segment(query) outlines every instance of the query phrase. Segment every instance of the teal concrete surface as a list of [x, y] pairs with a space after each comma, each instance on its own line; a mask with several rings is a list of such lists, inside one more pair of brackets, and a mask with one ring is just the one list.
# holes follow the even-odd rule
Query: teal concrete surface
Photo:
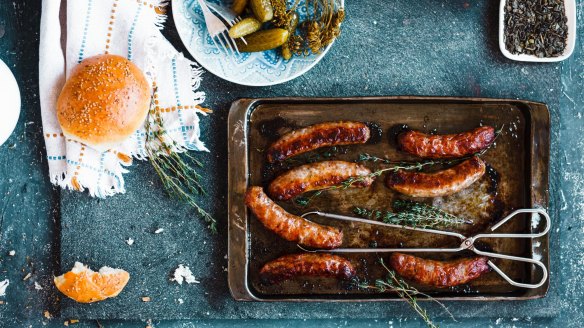
[[[128, 320], [82, 320], [74, 327], [145, 327], [150, 317], [154, 327], [219, 327], [235, 325], [245, 327], [418, 327], [425, 326], [404, 303], [337, 304], [237, 303], [230, 298], [223, 269], [226, 264], [226, 228], [221, 226], [218, 236], [210, 236], [197, 219], [168, 221], [155, 209], [172, 206], [178, 216], [188, 215], [188, 211], [164, 197], [159, 188], [153, 191], [160, 194], [156, 201], [143, 202], [144, 187], [157, 182], [146, 162], [133, 165], [127, 175], [127, 194], [100, 201], [83, 194], [61, 191], [51, 185], [48, 179], [38, 97], [38, 55], [40, 0], [1, 0], [0, 5], [0, 56], [17, 76], [23, 100], [22, 112], [16, 131], [0, 150], [0, 280], [10, 279], [6, 297], [0, 297], [0, 327], [62, 327], [65, 320], [81, 318], [124, 318]], [[572, 58], [557, 64], [528, 64], [509, 61], [500, 54], [497, 43], [498, 1], [394, 1], [373, 0], [369, 1], [347, 1], [347, 20], [341, 37], [326, 58], [307, 74], [293, 81], [275, 87], [253, 88], [235, 85], [205, 73], [201, 89], [207, 93], [206, 105], [216, 112], [202, 122], [203, 137], [212, 153], [196, 155], [205, 163], [205, 174], [210, 194], [206, 205], [216, 217], [226, 220], [226, 120], [230, 103], [239, 97], [305, 96], [428, 95], [520, 98], [548, 103], [551, 112], [552, 159], [550, 165], [550, 212], [553, 217], [551, 287], [547, 298], [526, 302], [468, 303], [452, 302], [446, 304], [459, 322], [445, 317], [438, 307], [425, 303], [436, 322], [445, 327], [581, 327], [584, 320], [582, 282], [584, 278], [584, 153], [583, 124], [584, 50], [580, 41]], [[137, 281], [143, 281], [153, 275], [165, 278], [178, 260], [187, 262], [204, 283], [189, 290], [151, 286], [161, 301], [154, 305], [105, 303], [93, 306], [82, 306], [61, 298], [52, 284], [52, 276], [62, 274], [76, 259], [96, 265], [111, 264], [138, 265], [134, 260], [158, 244], [163, 248], [157, 261], [167, 263], [170, 269], [152, 273], [137, 273]], [[168, 224], [171, 229], [189, 231], [178, 236], [164, 235], [157, 241], [143, 241], [144, 253], [129, 252], [121, 247], [110, 247], [124, 231], [131, 231], [135, 237], [154, 224]], [[149, 214], [133, 225], [123, 220], [113, 230], [107, 214], [121, 216], [148, 209]], [[184, 51], [170, 18], [163, 32], [179, 50]], [[582, 3], [578, 1], [579, 37], [583, 36], [581, 20]], [[180, 294], [186, 301], [182, 309], [172, 301]], [[162, 318], [187, 318], [191, 320], [155, 320]], [[94, 235], [87, 239], [83, 234], [94, 230]]]

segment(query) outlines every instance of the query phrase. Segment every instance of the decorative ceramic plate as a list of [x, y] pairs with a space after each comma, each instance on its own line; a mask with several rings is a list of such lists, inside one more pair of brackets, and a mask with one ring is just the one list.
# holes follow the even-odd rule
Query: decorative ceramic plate
[[[206, 69], [215, 75], [231, 82], [243, 85], [256, 86], [267, 86], [282, 83], [296, 78], [309, 70], [324, 57], [332, 45], [331, 44], [319, 54], [306, 57], [294, 56], [287, 61], [281, 57], [279, 49], [253, 53], [232, 54], [228, 55], [218, 49], [213, 42], [208, 33], [202, 12], [197, 0], [173, 0], [173, 16], [179, 34], [185, 46], [197, 62]], [[305, 0], [300, 0], [298, 7], [298, 14], [301, 22], [307, 16]], [[232, 1], [208, 0], [207, 1], [227, 6]], [[340, 1], [341, 5], [345, 1]]]

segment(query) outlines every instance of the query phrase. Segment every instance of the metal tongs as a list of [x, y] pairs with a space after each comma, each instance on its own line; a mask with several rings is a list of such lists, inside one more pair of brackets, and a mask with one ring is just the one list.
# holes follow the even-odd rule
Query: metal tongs
[[343, 253], [370, 253], [393, 252], [449, 252], [453, 253], [465, 250], [470, 250], [477, 254], [489, 257], [529, 263], [539, 266], [542, 270], [543, 274], [541, 281], [535, 284], [529, 284], [517, 282], [513, 280], [495, 265], [492, 261], [488, 260], [488, 265], [493, 269], [510, 284], [517, 287], [528, 288], [533, 289], [542, 286], [546, 281], [548, 277], [548, 271], [545, 265], [541, 261], [530, 258], [521, 257], [478, 250], [474, 244], [478, 239], [485, 238], [536, 238], [544, 236], [549, 232], [551, 224], [550, 218], [546, 211], [542, 209], [518, 209], [507, 216], [490, 228], [490, 231], [494, 231], [498, 228], [517, 215], [524, 213], [529, 213], [541, 215], [545, 218], [545, 227], [542, 232], [534, 233], [482, 233], [471, 237], [467, 237], [459, 233], [432, 229], [414, 227], [385, 223], [377, 221], [353, 217], [315, 211], [304, 213], [303, 218], [313, 215], [345, 221], [356, 222], [368, 224], [409, 230], [455, 237], [461, 240], [461, 245], [457, 248], [340, 248], [329, 250], [314, 250], [318, 252]]

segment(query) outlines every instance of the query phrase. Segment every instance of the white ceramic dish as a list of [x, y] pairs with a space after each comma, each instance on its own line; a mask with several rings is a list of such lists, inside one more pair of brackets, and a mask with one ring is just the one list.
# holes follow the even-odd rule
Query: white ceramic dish
[[7, 140], [12, 133], [18, 121], [21, 107], [21, 101], [19, 87], [13, 74], [4, 62], [0, 59], [0, 99], [4, 100], [0, 109], [0, 114], [2, 118], [0, 121], [0, 146]]
[[512, 60], [528, 62], [556, 62], [564, 60], [571, 56], [575, 47], [577, 31], [576, 16], [576, 0], [564, 0], [565, 8], [565, 13], [567, 18], [568, 36], [565, 50], [561, 56], [544, 58], [540, 58], [535, 56], [524, 54], [516, 55], [518, 54], [513, 54], [506, 49], [504, 39], [505, 17], [505, 7], [507, 0], [500, 0], [499, 21], [499, 47], [504, 56]]
[[[332, 45], [331, 44], [319, 54], [306, 57], [296, 56], [287, 61], [283, 60], [278, 50], [273, 50], [254, 53], [244, 53], [240, 55], [227, 55], [219, 50], [214, 44], [208, 34], [198, 1], [194, 0], [172, 0], [173, 17], [178, 33], [188, 51], [199, 64], [214, 75], [234, 83], [250, 86], [266, 86], [278, 84], [291, 80], [305, 73], [317, 64], [326, 54]], [[301, 21], [307, 15], [306, 11], [305, 0], [301, 0], [298, 6], [298, 12]], [[232, 1], [226, 0], [206, 0], [223, 5], [229, 5]], [[344, 0], [338, 1], [343, 6]]]

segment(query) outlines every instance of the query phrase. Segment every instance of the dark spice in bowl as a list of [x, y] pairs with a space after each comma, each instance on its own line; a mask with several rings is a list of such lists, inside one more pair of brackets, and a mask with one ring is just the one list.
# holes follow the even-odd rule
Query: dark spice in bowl
[[564, 2], [563, 0], [507, 0], [505, 8], [505, 20], [504, 37], [506, 49], [513, 54], [524, 54], [531, 55], [542, 58], [545, 57], [556, 57], [562, 55], [566, 47], [568, 31]]

